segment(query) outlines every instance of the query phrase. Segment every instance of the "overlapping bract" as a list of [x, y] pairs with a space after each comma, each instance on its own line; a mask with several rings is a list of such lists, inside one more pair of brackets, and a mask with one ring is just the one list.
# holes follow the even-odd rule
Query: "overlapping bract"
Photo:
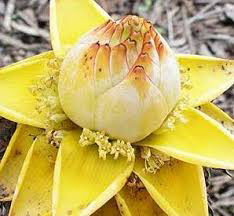
[[179, 70], [175, 56], [167, 44], [151, 24], [142, 18], [134, 16], [128, 16], [116, 22], [110, 20], [100, 27], [90, 32], [80, 39], [79, 43], [71, 50], [65, 58], [63, 63], [60, 77], [59, 88], [60, 99], [64, 110], [68, 117], [81, 127], [100, 131], [104, 131], [112, 137], [132, 142], [141, 140], [160, 127], [165, 118], [174, 107], [179, 97], [180, 87], [180, 79]]
[[[0, 169], [0, 177], [4, 175], [0, 182], [1, 200], [11, 200], [15, 190], [11, 213], [17, 215], [43, 214], [56, 216], [65, 211], [65, 214], [77, 216], [77, 211], [89, 216], [95, 209], [93, 203], [98, 208], [106, 202], [108, 202], [93, 215], [120, 215], [114, 199], [107, 201], [111, 196], [119, 191], [132, 170], [132, 164], [127, 165], [123, 159], [116, 161], [112, 160], [110, 164], [100, 161], [93, 150], [94, 146], [83, 150], [77, 143], [79, 133], [73, 132], [68, 133], [55, 161], [57, 150], [48, 144], [43, 136], [36, 137], [42, 130], [21, 124], [14, 135], [3, 159]], [[212, 104], [201, 105], [200, 110], [218, 121], [216, 122], [198, 111], [186, 111], [189, 116], [195, 115], [195, 119], [189, 119], [191, 124], [175, 125], [175, 130], [159, 136], [152, 135], [148, 144], [154, 144], [153, 147], [167, 151], [170, 155], [175, 156], [181, 161], [173, 160], [164, 166], [155, 175], [144, 172], [144, 161], [137, 156], [134, 171], [141, 178], [147, 189], [139, 187], [137, 188], [126, 185], [117, 196], [118, 206], [121, 213], [133, 216], [137, 213], [144, 216], [146, 211], [149, 216], [156, 214], [174, 216], [208, 216], [204, 180], [201, 165], [206, 165], [212, 167], [226, 167], [233, 168], [233, 137], [229, 131], [233, 131], [233, 120]], [[0, 90], [5, 93], [0, 95], [0, 115], [15, 121], [43, 128], [45, 112], [41, 117], [32, 112], [36, 100], [28, 93], [28, 86], [39, 75], [44, 75], [46, 63], [53, 57], [53, 53], [46, 53], [23, 61], [12, 66], [7, 67], [0, 70]], [[110, 17], [91, 0], [52, 0], [51, 15], [51, 24], [52, 42], [56, 57], [63, 57], [69, 47], [74, 45], [79, 37], [91, 28], [102, 23]], [[185, 55], [178, 55], [180, 69], [187, 71], [193, 83], [193, 87], [189, 92], [191, 99], [190, 105], [194, 106], [209, 102], [231, 86], [234, 82], [234, 72], [233, 61], [213, 58]], [[203, 139], [201, 144], [201, 134], [210, 134], [209, 138], [213, 139], [210, 133], [215, 130], [215, 141], [221, 140], [213, 146], [209, 139]], [[148, 196], [148, 191], [151, 196], [144, 200], [143, 205], [150, 206], [151, 212], [146, 208], [140, 208], [139, 200], [143, 197]], [[70, 202], [69, 191], [77, 197]], [[198, 165], [192, 165], [183, 161], [193, 162]], [[53, 199], [51, 197], [51, 190], [54, 190]], [[161, 146], [156, 142], [161, 138]], [[52, 179], [54, 167], [55, 171], [54, 179]], [[194, 135], [193, 126], [197, 129]], [[119, 69], [123, 66], [116, 64]], [[87, 13], [91, 13], [87, 20]], [[77, 181], [81, 184], [77, 188]], [[109, 185], [116, 185], [114, 189]], [[200, 131], [203, 127], [206, 131]], [[227, 131], [222, 126], [227, 127]], [[106, 192], [110, 196], [105, 196]]]

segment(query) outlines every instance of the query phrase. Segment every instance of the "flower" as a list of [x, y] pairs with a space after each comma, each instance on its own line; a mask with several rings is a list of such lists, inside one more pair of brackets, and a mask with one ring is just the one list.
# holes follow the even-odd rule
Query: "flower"
[[86, 34], [65, 57], [63, 62], [59, 79], [59, 93], [60, 99], [63, 109], [70, 119], [83, 128], [87, 128], [99, 131], [104, 131], [113, 137], [132, 142], [140, 141], [156, 130], [161, 126], [165, 119], [175, 106], [179, 98], [180, 88], [180, 74], [175, 55], [165, 41], [161, 37], [150, 23], [141, 18], [134, 16], [128, 16], [116, 22], [110, 20], [100, 27]]
[[[76, 46], [77, 40], [81, 38], [84, 34], [108, 21], [110, 17], [92, 0], [51, 0], [50, 26], [53, 50], [27, 59], [4, 68], [0, 69], [0, 115], [20, 124], [12, 138], [0, 165], [0, 201], [12, 201], [10, 215], [120, 215], [135, 215], [204, 216], [208, 215], [204, 176], [202, 166], [227, 169], [234, 169], [234, 154], [233, 120], [210, 102], [234, 84], [234, 61], [201, 56], [187, 55], [176, 55], [180, 72], [175, 78], [171, 78], [171, 71], [177, 72], [175, 63], [171, 64], [167, 63], [164, 67], [172, 67], [172, 70], [160, 70], [160, 75], [165, 77], [162, 86], [167, 93], [163, 93], [165, 97], [171, 97], [172, 104], [159, 119], [161, 128], [153, 132], [149, 131], [133, 139], [134, 133], [127, 139], [129, 129], [127, 125], [133, 122], [125, 122], [119, 126], [125, 128], [126, 137], [117, 135], [112, 131], [108, 131], [112, 126], [100, 121], [100, 128], [93, 127], [82, 123], [87, 118], [81, 115], [88, 99], [78, 91], [81, 102], [78, 107], [74, 98], [64, 102], [69, 95], [66, 89], [62, 89], [61, 79], [70, 78], [63, 73], [79, 70], [73, 70], [74, 65], [68, 63], [72, 54], [80, 55], [85, 53], [80, 46], [92, 45], [99, 38], [99, 46], [108, 47], [102, 44], [100, 36], [92, 32], [87, 34]], [[146, 66], [153, 67], [152, 63], [145, 66], [143, 64], [135, 69], [140, 73], [139, 81], [148, 77]], [[181, 87], [178, 101], [176, 88], [180, 85], [176, 81], [180, 77]], [[163, 44], [167, 54], [171, 52], [162, 38], [158, 37]], [[71, 122], [69, 118], [79, 125], [85, 127], [82, 132], [81, 128]], [[115, 100], [119, 93], [117, 92], [109, 101]], [[133, 17], [126, 17], [131, 20], [144, 20]], [[118, 119], [110, 116], [115, 125]], [[148, 116], [141, 115], [143, 119], [148, 120]], [[124, 62], [120, 61], [118, 66], [122, 67]], [[110, 21], [117, 29], [118, 24]], [[174, 61], [174, 57], [170, 56], [170, 60]], [[74, 113], [74, 107], [79, 111]], [[77, 115], [83, 117], [78, 120]], [[132, 71], [127, 68], [128, 74]], [[170, 85], [164, 82], [171, 81]], [[123, 94], [126, 98], [130, 95]], [[63, 99], [64, 90], [66, 95]], [[160, 54], [165, 52], [156, 52]], [[155, 129], [159, 127], [154, 125]]]

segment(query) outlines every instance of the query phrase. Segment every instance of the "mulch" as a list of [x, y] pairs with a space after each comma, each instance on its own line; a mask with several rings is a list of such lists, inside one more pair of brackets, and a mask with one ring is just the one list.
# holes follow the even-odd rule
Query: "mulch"
[[[115, 19], [128, 14], [134, 14], [145, 17], [152, 22], [168, 41], [173, 49], [178, 53], [188, 53], [234, 59], [234, 4], [233, 0], [97, 0], [102, 7]], [[0, 67], [4, 66], [22, 59], [51, 49], [49, 37], [49, 9], [48, 0], [0, 0]], [[208, 197], [210, 208], [210, 215], [221, 216], [230, 216], [234, 215], [234, 179], [231, 172], [226, 172], [225, 170], [205, 169]], [[16, 124], [0, 117], [0, 157], [4, 153], [10, 138], [15, 130]], [[218, 106], [234, 118], [234, 86], [214, 101]], [[0, 216], [6, 216], [9, 208], [9, 203], [0, 203]]]

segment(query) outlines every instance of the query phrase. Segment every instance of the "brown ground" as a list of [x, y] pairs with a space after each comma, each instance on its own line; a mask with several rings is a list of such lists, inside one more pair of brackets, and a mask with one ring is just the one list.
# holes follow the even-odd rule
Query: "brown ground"
[[[183, 53], [188, 53], [215, 56], [234, 59], [234, 0], [96, 0], [116, 19], [127, 14], [136, 14], [144, 17], [150, 20], [167, 39], [176, 52]], [[0, 67], [50, 49], [48, 27], [48, 0], [0, 0]], [[222, 216], [230, 216], [234, 215], [234, 179], [227, 175], [224, 171], [207, 169], [206, 173], [210, 206], [213, 211], [213, 215]], [[0, 117], [0, 155], [2, 155], [15, 128], [15, 124]], [[214, 102], [231, 115], [234, 116], [234, 87], [233, 87]], [[8, 204], [0, 203], [0, 216], [7, 215]]]

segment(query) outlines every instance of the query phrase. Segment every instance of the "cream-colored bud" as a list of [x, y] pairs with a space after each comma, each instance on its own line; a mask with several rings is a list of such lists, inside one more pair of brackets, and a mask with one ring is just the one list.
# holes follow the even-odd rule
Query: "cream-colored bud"
[[99, 131], [104, 131], [111, 137], [131, 142], [135, 142], [141, 140], [159, 128], [165, 119], [172, 110], [178, 101], [180, 90], [180, 77], [175, 55], [165, 41], [150, 23], [141, 18], [134, 16], [128, 16], [116, 22], [110, 21], [102, 26], [86, 34], [66, 56], [63, 63], [59, 80], [59, 94], [62, 106], [64, 111], [71, 120], [81, 127]]

